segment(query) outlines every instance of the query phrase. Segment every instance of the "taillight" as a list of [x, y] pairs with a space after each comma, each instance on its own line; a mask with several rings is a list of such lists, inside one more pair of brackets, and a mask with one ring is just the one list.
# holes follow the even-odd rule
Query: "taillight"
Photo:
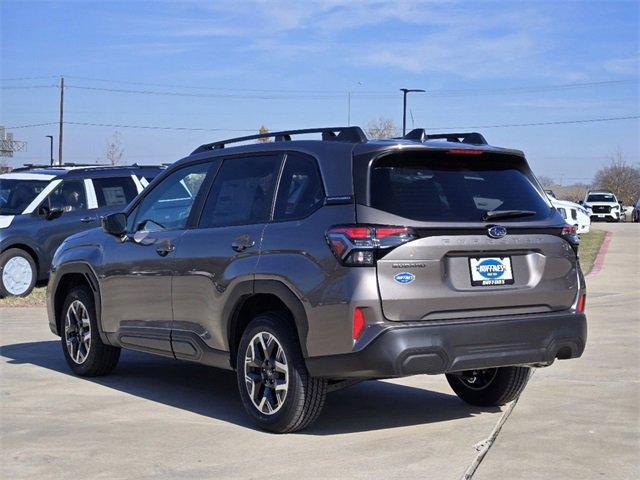
[[482, 150], [470, 149], [451, 149], [447, 151], [448, 154], [463, 155], [482, 155], [483, 151]]
[[336, 226], [329, 229], [326, 234], [326, 238], [333, 253], [342, 264], [348, 266], [372, 266], [385, 250], [391, 249], [397, 246], [417, 238], [415, 232], [407, 227], [363, 225], [352, 225], [348, 226]]
[[571, 246], [576, 253], [577, 253], [580, 242], [580, 238], [577, 234], [577, 227], [572, 225], [565, 225], [562, 229], [561, 235]]
[[352, 336], [353, 340], [357, 341], [360, 337], [365, 329], [366, 323], [363, 311], [363, 309], [357, 306], [354, 310], [353, 319], [353, 323]]

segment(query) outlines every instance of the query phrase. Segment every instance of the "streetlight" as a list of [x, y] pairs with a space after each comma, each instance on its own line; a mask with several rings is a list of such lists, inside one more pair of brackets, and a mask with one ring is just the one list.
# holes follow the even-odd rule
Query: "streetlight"
[[412, 89], [402, 88], [399, 90], [403, 92], [403, 137], [406, 133], [406, 121], [407, 99], [407, 94], [411, 92], [416, 92], [423, 93], [426, 91], [422, 89]]
[[46, 135], [47, 139], [48, 137], [50, 141], [50, 165], [52, 166], [54, 165], [53, 152], [53, 136], [51, 135]]

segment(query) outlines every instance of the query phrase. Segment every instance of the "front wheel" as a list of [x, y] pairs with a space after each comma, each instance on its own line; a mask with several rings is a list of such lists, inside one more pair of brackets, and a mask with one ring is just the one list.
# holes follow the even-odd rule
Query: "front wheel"
[[101, 376], [110, 373], [117, 365], [120, 354], [120, 348], [104, 344], [101, 340], [99, 333], [93, 295], [87, 286], [78, 286], [70, 290], [65, 300], [62, 312], [63, 318], [61, 336], [61, 342], [66, 361], [75, 374], [82, 376]]
[[30, 294], [34, 287], [37, 279], [37, 269], [35, 261], [30, 254], [23, 250], [18, 248], [11, 248], [0, 254], [0, 298], [12, 296], [24, 297]]
[[327, 380], [312, 377], [308, 374], [296, 335], [291, 323], [285, 315], [279, 312], [269, 312], [258, 316], [251, 321], [244, 332], [238, 349], [236, 369], [238, 386], [243, 406], [260, 428], [277, 433], [288, 433], [304, 429], [317, 419], [324, 404], [327, 390]]
[[526, 386], [531, 371], [531, 367], [522, 367], [511, 366], [504, 367], [474, 370], [451, 374], [446, 374], [447, 381], [459, 398], [472, 405], [481, 406], [501, 406], [517, 398]]

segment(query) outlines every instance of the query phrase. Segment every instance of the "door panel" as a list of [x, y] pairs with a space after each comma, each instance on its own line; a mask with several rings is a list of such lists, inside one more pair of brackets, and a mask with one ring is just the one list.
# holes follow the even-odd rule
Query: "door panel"
[[[176, 255], [176, 271], [173, 281], [174, 334], [176, 357], [192, 359], [193, 355], [200, 355], [199, 349], [228, 351], [227, 312], [223, 310], [240, 289], [251, 289], [259, 254], [263, 231], [271, 216], [275, 186], [282, 159], [281, 155], [259, 155], [225, 159], [217, 174], [205, 203], [198, 227], [185, 232]], [[198, 343], [193, 350], [178, 344], [178, 340], [189, 338]]]
[[[104, 331], [110, 333], [119, 332], [123, 346], [151, 351], [155, 353], [171, 352], [170, 339], [171, 323], [173, 319], [171, 301], [171, 279], [174, 269], [174, 256], [170, 252], [165, 255], [162, 250], [170, 244], [177, 246], [183, 231], [150, 232], [142, 239], [123, 242], [115, 238], [104, 245], [104, 261], [101, 281], [102, 305], [102, 324]], [[153, 342], [144, 338], [155, 337]]]
[[101, 282], [103, 299], [102, 320], [106, 332], [118, 332], [120, 342], [126, 346], [154, 352], [172, 354], [170, 339], [171, 325], [173, 320], [171, 292], [175, 263], [175, 252], [186, 229], [199, 198], [200, 190], [213, 166], [212, 161], [183, 167], [170, 174], [146, 195], [129, 215], [130, 233], [123, 242], [116, 238], [104, 246], [104, 258]]

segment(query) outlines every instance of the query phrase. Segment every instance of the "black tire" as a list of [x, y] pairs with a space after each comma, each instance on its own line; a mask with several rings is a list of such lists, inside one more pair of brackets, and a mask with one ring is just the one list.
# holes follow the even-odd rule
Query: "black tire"
[[475, 371], [471, 371], [454, 374], [445, 374], [451, 387], [460, 399], [472, 405], [485, 407], [492, 406], [500, 406], [510, 402], [517, 398], [525, 387], [530, 375], [531, 368], [510, 366]]
[[[38, 274], [36, 262], [30, 254], [19, 248], [11, 248], [1, 253], [0, 256], [0, 298], [15, 296], [24, 297], [29, 295], [33, 289], [36, 283]], [[31, 270], [31, 278], [25, 290], [21, 290], [20, 293], [11, 293], [11, 287], [5, 285], [5, 280], [7, 280], [4, 274], [4, 270], [9, 261], [17, 257], [25, 259]]]
[[[268, 312], [257, 316], [249, 323], [242, 336], [238, 350], [236, 368], [238, 388], [244, 408], [261, 429], [278, 433], [289, 433], [304, 429], [317, 419], [323, 407], [327, 391], [327, 380], [311, 377], [307, 371], [295, 331], [289, 318], [281, 312]], [[250, 344], [258, 334], [266, 334], [268, 341], [270, 335], [274, 337], [284, 353], [288, 374], [287, 391], [278, 409], [273, 413], [266, 413], [259, 410], [252, 400], [245, 377], [245, 368], [255, 376], [259, 368], [249, 366], [245, 367], [245, 358]], [[270, 387], [265, 387], [266, 383], [262, 383], [262, 387], [256, 386], [256, 393], [264, 392]], [[277, 389], [272, 389], [271, 398], [277, 397]], [[260, 381], [265, 381], [266, 372]]]
[[[68, 292], [63, 306], [60, 332], [61, 336], [61, 344], [66, 361], [74, 373], [80, 376], [90, 377], [107, 375], [115, 368], [118, 362], [121, 349], [103, 343], [99, 334], [93, 294], [87, 286], [78, 286], [73, 288]], [[88, 315], [89, 334], [90, 338], [89, 349], [84, 348], [85, 355], [81, 360], [69, 350], [72, 349], [74, 334], [67, 331], [67, 315], [70, 314], [70, 323], [74, 318], [73, 312], [69, 312], [72, 305], [77, 312], [80, 308], [77, 301], [85, 308]], [[66, 343], [68, 337], [71, 344]]]

